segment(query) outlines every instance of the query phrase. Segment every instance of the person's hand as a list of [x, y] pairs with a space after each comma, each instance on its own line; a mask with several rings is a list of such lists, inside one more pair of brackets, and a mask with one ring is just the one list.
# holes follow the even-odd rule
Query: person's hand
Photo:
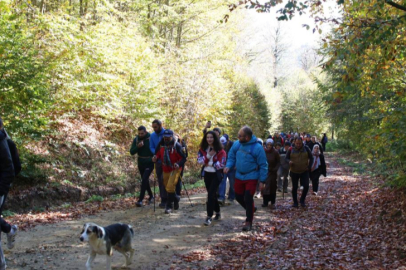
[[223, 169], [223, 173], [226, 174], [228, 173], [230, 169], [226, 167]]
[[179, 167], [179, 166], [176, 162], [174, 165], [175, 170], [176, 169], [180, 168]]
[[216, 151], [214, 149], [210, 151], [209, 154], [212, 158], [216, 153]]
[[155, 162], [157, 161], [157, 156], [155, 154], [152, 158], [152, 161]]
[[289, 165], [293, 165], [293, 162], [291, 161], [290, 160]]
[[259, 189], [262, 191], [265, 187], [264, 183], [260, 182]]
[[140, 141], [137, 146], [139, 148], [140, 148], [144, 145], [143, 141]]

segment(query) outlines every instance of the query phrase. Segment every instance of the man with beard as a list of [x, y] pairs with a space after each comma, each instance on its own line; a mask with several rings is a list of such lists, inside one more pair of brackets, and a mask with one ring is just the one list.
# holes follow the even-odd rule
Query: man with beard
[[245, 125], [238, 133], [239, 140], [234, 143], [229, 153], [229, 154], [224, 172], [226, 175], [230, 170], [230, 168], [236, 167], [236, 175], [234, 187], [235, 189], [236, 199], [246, 211], [246, 221], [242, 231], [249, 231], [252, 229], [252, 225], [255, 209], [253, 197], [255, 193], [258, 179], [259, 180], [264, 183], [266, 182], [268, 173], [268, 165], [264, 149], [261, 145], [257, 143], [257, 138], [253, 134], [252, 129]]
[[[159, 150], [158, 146], [163, 137], [163, 134], [165, 130], [162, 126], [162, 122], [160, 120], [156, 119], [152, 122], [152, 127], [154, 131], [151, 135], [150, 138], [150, 142], [149, 146], [152, 153], [154, 154]], [[155, 164], [155, 172], [157, 177], [159, 188], [161, 200], [161, 202], [159, 205], [160, 208], [165, 208], [166, 204], [167, 194], [165, 190], [165, 188], [163, 184], [163, 175], [162, 164], [160, 160], [158, 160]]]
[[141, 175], [141, 184], [140, 195], [138, 200], [136, 204], [137, 207], [141, 207], [143, 199], [147, 190], [149, 197], [149, 203], [151, 204], [154, 198], [152, 191], [150, 187], [149, 178], [154, 168], [154, 163], [152, 162], [152, 158], [153, 154], [150, 149], [150, 133], [147, 132], [145, 126], [139, 126], [138, 129], [138, 135], [133, 141], [130, 151], [131, 155], [138, 153], [138, 157], [137, 161], [139, 170]]
[[173, 135], [173, 130], [168, 129], [163, 132], [163, 139], [160, 144], [160, 147], [156, 154], [152, 159], [153, 162], [161, 161], [163, 173], [163, 182], [167, 195], [166, 209], [165, 212], [166, 214], [170, 214], [172, 210], [172, 203], [174, 203], [174, 208], [175, 210], [179, 209], [179, 199], [175, 192], [176, 185], [182, 172], [182, 168], [186, 161], [186, 157], [182, 150], [182, 146], [177, 142], [175, 142]]
[[290, 167], [290, 174], [292, 181], [292, 187], [293, 207], [298, 208], [297, 191], [298, 185], [300, 179], [300, 183], [303, 188], [302, 194], [300, 198], [300, 203], [302, 207], [306, 207], [305, 200], [307, 193], [309, 189], [309, 173], [311, 169], [313, 162], [313, 157], [311, 152], [309, 148], [303, 144], [302, 137], [295, 138], [295, 146], [288, 150], [286, 155], [286, 159], [289, 163]]

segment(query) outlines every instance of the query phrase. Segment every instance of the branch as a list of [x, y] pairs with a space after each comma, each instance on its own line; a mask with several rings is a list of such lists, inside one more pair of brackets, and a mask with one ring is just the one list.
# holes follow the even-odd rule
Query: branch
[[392, 5], [391, 6], [406, 12], [406, 6], [401, 5], [394, 2], [390, 0], [385, 0], [385, 3], [390, 4], [388, 5]]

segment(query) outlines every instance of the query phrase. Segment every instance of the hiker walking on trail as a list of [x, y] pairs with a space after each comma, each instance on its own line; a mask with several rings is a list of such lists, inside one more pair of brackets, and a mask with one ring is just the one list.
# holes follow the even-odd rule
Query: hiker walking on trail
[[252, 225], [254, 214], [256, 209], [253, 198], [256, 188], [258, 180], [264, 183], [266, 182], [268, 173], [268, 166], [264, 149], [262, 146], [257, 143], [257, 138], [253, 134], [252, 129], [245, 125], [238, 133], [239, 141], [235, 142], [229, 153], [226, 168], [224, 169], [224, 173], [228, 173], [230, 169], [236, 167], [236, 177], [234, 186], [236, 195], [236, 199], [246, 211], [246, 221], [242, 231], [248, 231], [252, 229]]
[[[12, 152], [10, 150], [10, 145], [15, 145], [9, 141], [11, 141], [4, 128], [2, 119], [0, 117], [0, 224], [1, 232], [7, 233], [7, 245], [9, 249], [12, 249], [14, 246], [15, 237], [17, 233], [17, 226], [8, 224], [1, 216], [1, 212], [3, 209], [4, 204], [12, 182], [15, 176], [19, 171], [19, 168], [14, 168], [14, 164], [19, 164], [19, 159], [14, 161]], [[6, 262], [0, 240], [0, 270], [6, 270]], [[17, 155], [18, 158], [18, 152]]]
[[302, 207], [306, 207], [305, 200], [309, 187], [309, 172], [311, 168], [313, 160], [312, 154], [309, 148], [303, 144], [302, 138], [299, 137], [295, 139], [295, 146], [288, 150], [286, 156], [286, 160], [289, 161], [290, 169], [290, 176], [292, 180], [292, 187], [293, 207], [298, 207], [297, 192], [299, 181], [300, 179], [300, 183], [303, 187], [302, 194], [300, 198], [300, 203]]
[[208, 131], [204, 136], [201, 142], [197, 160], [199, 164], [203, 165], [202, 171], [202, 175], [204, 179], [206, 189], [208, 194], [207, 197], [207, 202], [206, 206], [207, 216], [204, 223], [207, 226], [211, 224], [214, 212], [216, 212], [214, 220], [221, 220], [220, 207], [216, 194], [217, 190], [223, 178], [223, 169], [226, 163], [226, 152], [225, 152], [218, 136], [216, 132], [212, 131]]
[[137, 161], [138, 167], [141, 177], [141, 184], [140, 195], [136, 205], [138, 207], [144, 206], [142, 202], [144, 198], [146, 192], [148, 192], [150, 205], [154, 200], [153, 193], [150, 186], [149, 178], [154, 168], [154, 164], [152, 161], [153, 154], [150, 149], [150, 134], [143, 125], [138, 128], [138, 134], [133, 141], [130, 151], [130, 154], [133, 155], [138, 154]]
[[323, 151], [325, 151], [327, 142], [328, 142], [328, 139], [326, 133], [323, 133], [323, 136], [321, 142], [323, 149]]
[[[271, 139], [266, 139], [266, 147], [265, 151], [268, 164], [268, 176], [265, 185], [261, 184], [261, 188], [263, 196], [263, 202], [262, 207], [269, 207], [271, 210], [276, 209], [275, 202], [276, 202], [277, 182], [277, 172], [280, 166], [280, 157], [278, 152], [274, 148], [274, 141]], [[268, 206], [269, 202], [272, 204]]]
[[311, 150], [313, 149], [314, 145], [318, 145], [321, 152], [322, 154], [323, 152], [323, 150], [321, 144], [317, 141], [317, 137], [315, 136], [311, 136], [311, 138], [309, 142], [306, 142], [306, 146]]
[[319, 186], [319, 179], [322, 174], [325, 178], [326, 176], [326, 166], [324, 156], [322, 152], [320, 150], [320, 146], [316, 144], [313, 148], [312, 153], [313, 157], [313, 161], [311, 167], [310, 178], [312, 182], [313, 195], [317, 195]]
[[[180, 138], [179, 134], [176, 141], [181, 145], [182, 149], [183, 152], [187, 160], [188, 156], [187, 141], [186, 137]], [[177, 196], [180, 196], [181, 194], [182, 186], [182, 182], [184, 171], [185, 168], [183, 166], [180, 178], [176, 186], [176, 192]]]
[[[163, 138], [163, 134], [165, 130], [162, 125], [161, 121], [157, 119], [155, 119], [152, 123], [152, 127], [154, 131], [150, 136], [150, 140], [149, 145], [151, 152], [155, 155], [158, 150], [159, 152], [159, 144]], [[160, 195], [161, 199], [161, 203], [159, 205], [160, 208], [165, 208], [166, 206], [167, 195], [163, 182], [163, 175], [162, 164], [160, 160], [158, 160], [155, 164], [155, 172], [157, 177], [159, 188]]]
[[281, 165], [278, 170], [278, 177], [277, 175], [278, 181], [278, 191], [282, 191], [287, 194], [288, 183], [289, 167], [289, 161], [286, 160], [286, 155], [291, 146], [290, 142], [286, 142], [284, 146], [279, 151]]
[[163, 175], [163, 183], [167, 193], [167, 198], [165, 210], [165, 214], [170, 214], [173, 206], [174, 210], [179, 210], [179, 202], [180, 198], [175, 194], [176, 185], [181, 175], [182, 169], [186, 161], [186, 157], [184, 153], [180, 144], [174, 140], [174, 134], [172, 130], [166, 129], [163, 134], [163, 139], [160, 143], [160, 147], [156, 154], [152, 159], [153, 162], [161, 161], [162, 165]]
[[[233, 202], [235, 198], [234, 181], [235, 183], [235, 172], [236, 172], [235, 168], [231, 168], [229, 172], [225, 174], [219, 187], [219, 201], [220, 205], [225, 205], [225, 199], [227, 183], [227, 178], [229, 182], [228, 201]], [[228, 135], [224, 134], [220, 139], [220, 141], [222, 144], [227, 155], [228, 157], [228, 154], [234, 142], [230, 140]]]

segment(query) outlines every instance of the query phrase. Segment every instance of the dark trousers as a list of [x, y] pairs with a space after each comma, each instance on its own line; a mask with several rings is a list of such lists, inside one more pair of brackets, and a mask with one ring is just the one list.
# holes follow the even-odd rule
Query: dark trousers
[[319, 184], [319, 179], [321, 175], [321, 171], [320, 168], [319, 168], [314, 171], [310, 173], [310, 178], [312, 182], [312, 188], [314, 192], [318, 192]]
[[295, 204], [298, 204], [297, 196], [297, 192], [299, 181], [300, 179], [300, 185], [304, 188], [302, 192], [302, 194], [300, 198], [300, 203], [304, 203], [307, 194], [309, 189], [309, 175], [308, 171], [299, 174], [297, 173], [290, 172], [290, 174], [292, 181], [292, 194], [293, 200]]
[[144, 200], [145, 192], [148, 192], [148, 194], [150, 198], [153, 197], [153, 193], [150, 186], [149, 179], [150, 176], [154, 168], [154, 164], [152, 163], [147, 167], [138, 167], [142, 178], [141, 179], [141, 186], [139, 200], [140, 201]]
[[324, 150], [325, 152], [326, 147], [326, 143], [322, 143], [323, 152]]
[[166, 203], [167, 198], [167, 194], [163, 181], [163, 173], [162, 164], [161, 162], [157, 162], [156, 164], [155, 162], [155, 168], [158, 180], [159, 190], [160, 191], [161, 203]]
[[220, 207], [217, 198], [217, 190], [221, 182], [221, 178], [220, 180], [217, 173], [213, 172], [214, 173], [208, 172], [204, 172], [204, 180], [206, 189], [208, 193], [207, 202], [207, 208], [206, 206], [207, 212], [207, 216], [212, 218], [214, 210], [217, 213], [221, 212], [220, 211]]

